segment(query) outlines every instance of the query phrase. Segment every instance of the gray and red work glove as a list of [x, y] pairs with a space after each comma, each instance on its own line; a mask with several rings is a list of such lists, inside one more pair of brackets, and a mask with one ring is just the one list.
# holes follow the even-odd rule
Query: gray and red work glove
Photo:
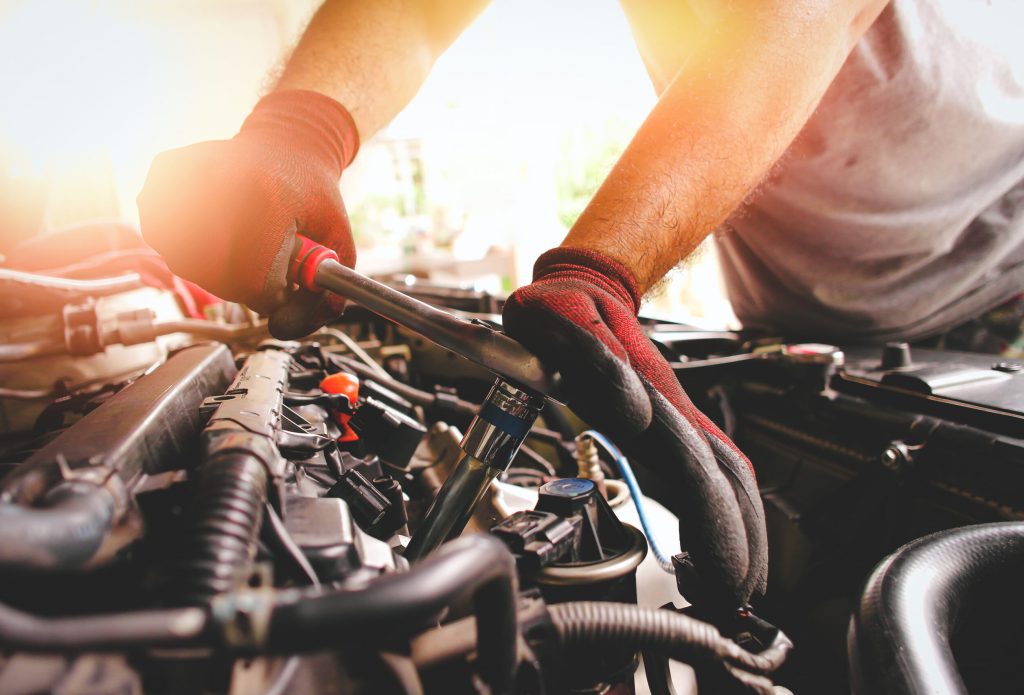
[[742, 606], [754, 591], [764, 593], [767, 568], [767, 545], [764, 514], [752, 466], [733, 442], [690, 401], [667, 362], [644, 332], [637, 320], [640, 300], [634, 278], [624, 266], [598, 252], [564, 247], [548, 251], [536, 261], [533, 283], [517, 290], [505, 304], [503, 314], [506, 331], [561, 373], [570, 407], [587, 422], [614, 438], [629, 456], [655, 473], [677, 499], [682, 547], [689, 551], [704, 585], [723, 592], [720, 598]]
[[316, 294], [292, 287], [287, 279], [288, 265], [297, 231], [335, 251], [344, 265], [354, 265], [356, 254], [348, 219], [338, 188], [339, 177], [358, 149], [358, 134], [351, 116], [341, 104], [322, 94], [303, 90], [285, 90], [263, 97], [232, 140], [203, 142], [160, 154], [153, 163], [138, 201], [143, 236], [166, 260], [171, 270], [225, 299], [243, 303], [269, 317], [272, 335], [285, 340], [307, 334], [340, 314], [345, 300], [331, 293]]

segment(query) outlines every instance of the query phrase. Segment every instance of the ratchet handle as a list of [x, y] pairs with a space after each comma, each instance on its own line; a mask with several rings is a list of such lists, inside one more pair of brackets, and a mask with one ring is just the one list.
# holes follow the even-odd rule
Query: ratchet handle
[[334, 251], [316, 242], [301, 234], [296, 233], [288, 270], [288, 280], [307, 290], [314, 292], [322, 292], [323, 288], [316, 284], [315, 279], [317, 269], [323, 261], [329, 259], [340, 262], [338, 254]]
[[341, 264], [337, 253], [297, 233], [288, 272], [288, 279], [305, 289], [315, 292], [329, 291], [341, 295], [386, 319], [415, 332], [442, 347], [465, 357], [511, 382], [535, 393], [550, 394], [555, 386], [554, 375], [548, 373], [538, 359], [513, 339], [484, 325], [455, 316], [362, 275]]

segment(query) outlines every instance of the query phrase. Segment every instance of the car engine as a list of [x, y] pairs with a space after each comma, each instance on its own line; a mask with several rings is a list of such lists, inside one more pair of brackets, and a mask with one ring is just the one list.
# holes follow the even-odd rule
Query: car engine
[[[741, 693], [910, 691], [935, 672], [905, 666], [921, 653], [979, 692], [998, 692], [1024, 643], [1017, 620], [994, 619], [1021, 570], [1024, 464], [1023, 366], [985, 356], [891, 345], [881, 349], [801, 343], [648, 320], [645, 327], [698, 405], [732, 436], [755, 464], [768, 516], [772, 567], [768, 594], [752, 606], [718, 607], [702, 602], [702, 585], [678, 540], [677, 498], [554, 399], [536, 405], [518, 440], [490, 438], [486, 454], [505, 463], [467, 505], [453, 505], [467, 451], [479, 451], [481, 413], [498, 403], [528, 404], [530, 396], [494, 386], [492, 374], [460, 355], [354, 304], [341, 320], [298, 342], [272, 341], [263, 322], [239, 305], [202, 303], [178, 279], [144, 273], [145, 254], [126, 264], [122, 253], [116, 272], [101, 258], [58, 272], [0, 271], [0, 452], [0, 692], [9, 693]], [[389, 286], [488, 329], [500, 328], [500, 297], [394, 277]], [[948, 581], [908, 608], [905, 587], [930, 587], [936, 573], [949, 573]], [[936, 648], [932, 629], [906, 631], [902, 622], [927, 616], [945, 638]], [[436, 526], [437, 508], [464, 517]], [[903, 665], [890, 662], [899, 650], [911, 654]]]

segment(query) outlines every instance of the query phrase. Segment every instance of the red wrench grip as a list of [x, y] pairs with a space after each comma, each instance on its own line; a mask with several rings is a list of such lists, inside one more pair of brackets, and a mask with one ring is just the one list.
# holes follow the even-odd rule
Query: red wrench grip
[[330, 259], [340, 262], [336, 252], [315, 242], [304, 235], [296, 234], [288, 271], [288, 279], [303, 288], [315, 292], [320, 292], [324, 290], [316, 284], [315, 277], [317, 269], [324, 260]]

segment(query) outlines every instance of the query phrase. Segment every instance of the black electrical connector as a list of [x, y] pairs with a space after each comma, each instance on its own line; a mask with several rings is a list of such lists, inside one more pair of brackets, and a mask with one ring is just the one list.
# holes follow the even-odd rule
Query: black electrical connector
[[424, 426], [395, 408], [373, 398], [366, 398], [348, 423], [359, 436], [359, 443], [361, 450], [367, 452], [372, 451], [382, 460], [396, 467], [403, 468], [407, 467], [426, 430]]
[[382, 475], [374, 478], [372, 482], [380, 494], [387, 499], [390, 505], [386, 511], [384, 516], [370, 532], [378, 538], [387, 538], [405, 528], [408, 522], [408, 515], [402, 488], [399, 482], [390, 475]]
[[343, 499], [349, 506], [357, 523], [365, 530], [371, 529], [382, 520], [391, 505], [387, 498], [365, 477], [357, 470], [352, 469], [342, 476], [334, 486], [327, 492], [326, 496]]
[[[562, 588], [571, 584], [585, 585], [589, 583], [585, 567], [608, 561], [627, 554], [638, 555], [638, 563], [647, 548], [639, 534], [620, 522], [606, 502], [598, 493], [595, 483], [589, 479], [567, 478], [549, 482], [540, 488], [538, 502], [534, 510], [516, 512], [492, 528], [491, 533], [503, 541], [513, 554], [525, 581], [545, 583], [545, 569], [551, 568], [558, 572], [567, 569], [573, 580], [562, 577]], [[548, 599], [565, 591], [546, 588]], [[590, 594], [583, 592], [581, 597], [592, 598]]]
[[549, 512], [529, 510], [516, 512], [491, 529], [491, 533], [504, 542], [516, 558], [520, 571], [528, 575], [534, 574], [543, 568], [572, 555], [579, 538], [581, 518], [566, 519]]
[[579, 539], [571, 560], [575, 562], [583, 562], [604, 560], [624, 552], [632, 546], [634, 537], [617, 517], [599, 492], [597, 486], [592, 480], [580, 478], [567, 478], [548, 482], [540, 488], [536, 510], [549, 512], [564, 518], [578, 518], [580, 522]]

